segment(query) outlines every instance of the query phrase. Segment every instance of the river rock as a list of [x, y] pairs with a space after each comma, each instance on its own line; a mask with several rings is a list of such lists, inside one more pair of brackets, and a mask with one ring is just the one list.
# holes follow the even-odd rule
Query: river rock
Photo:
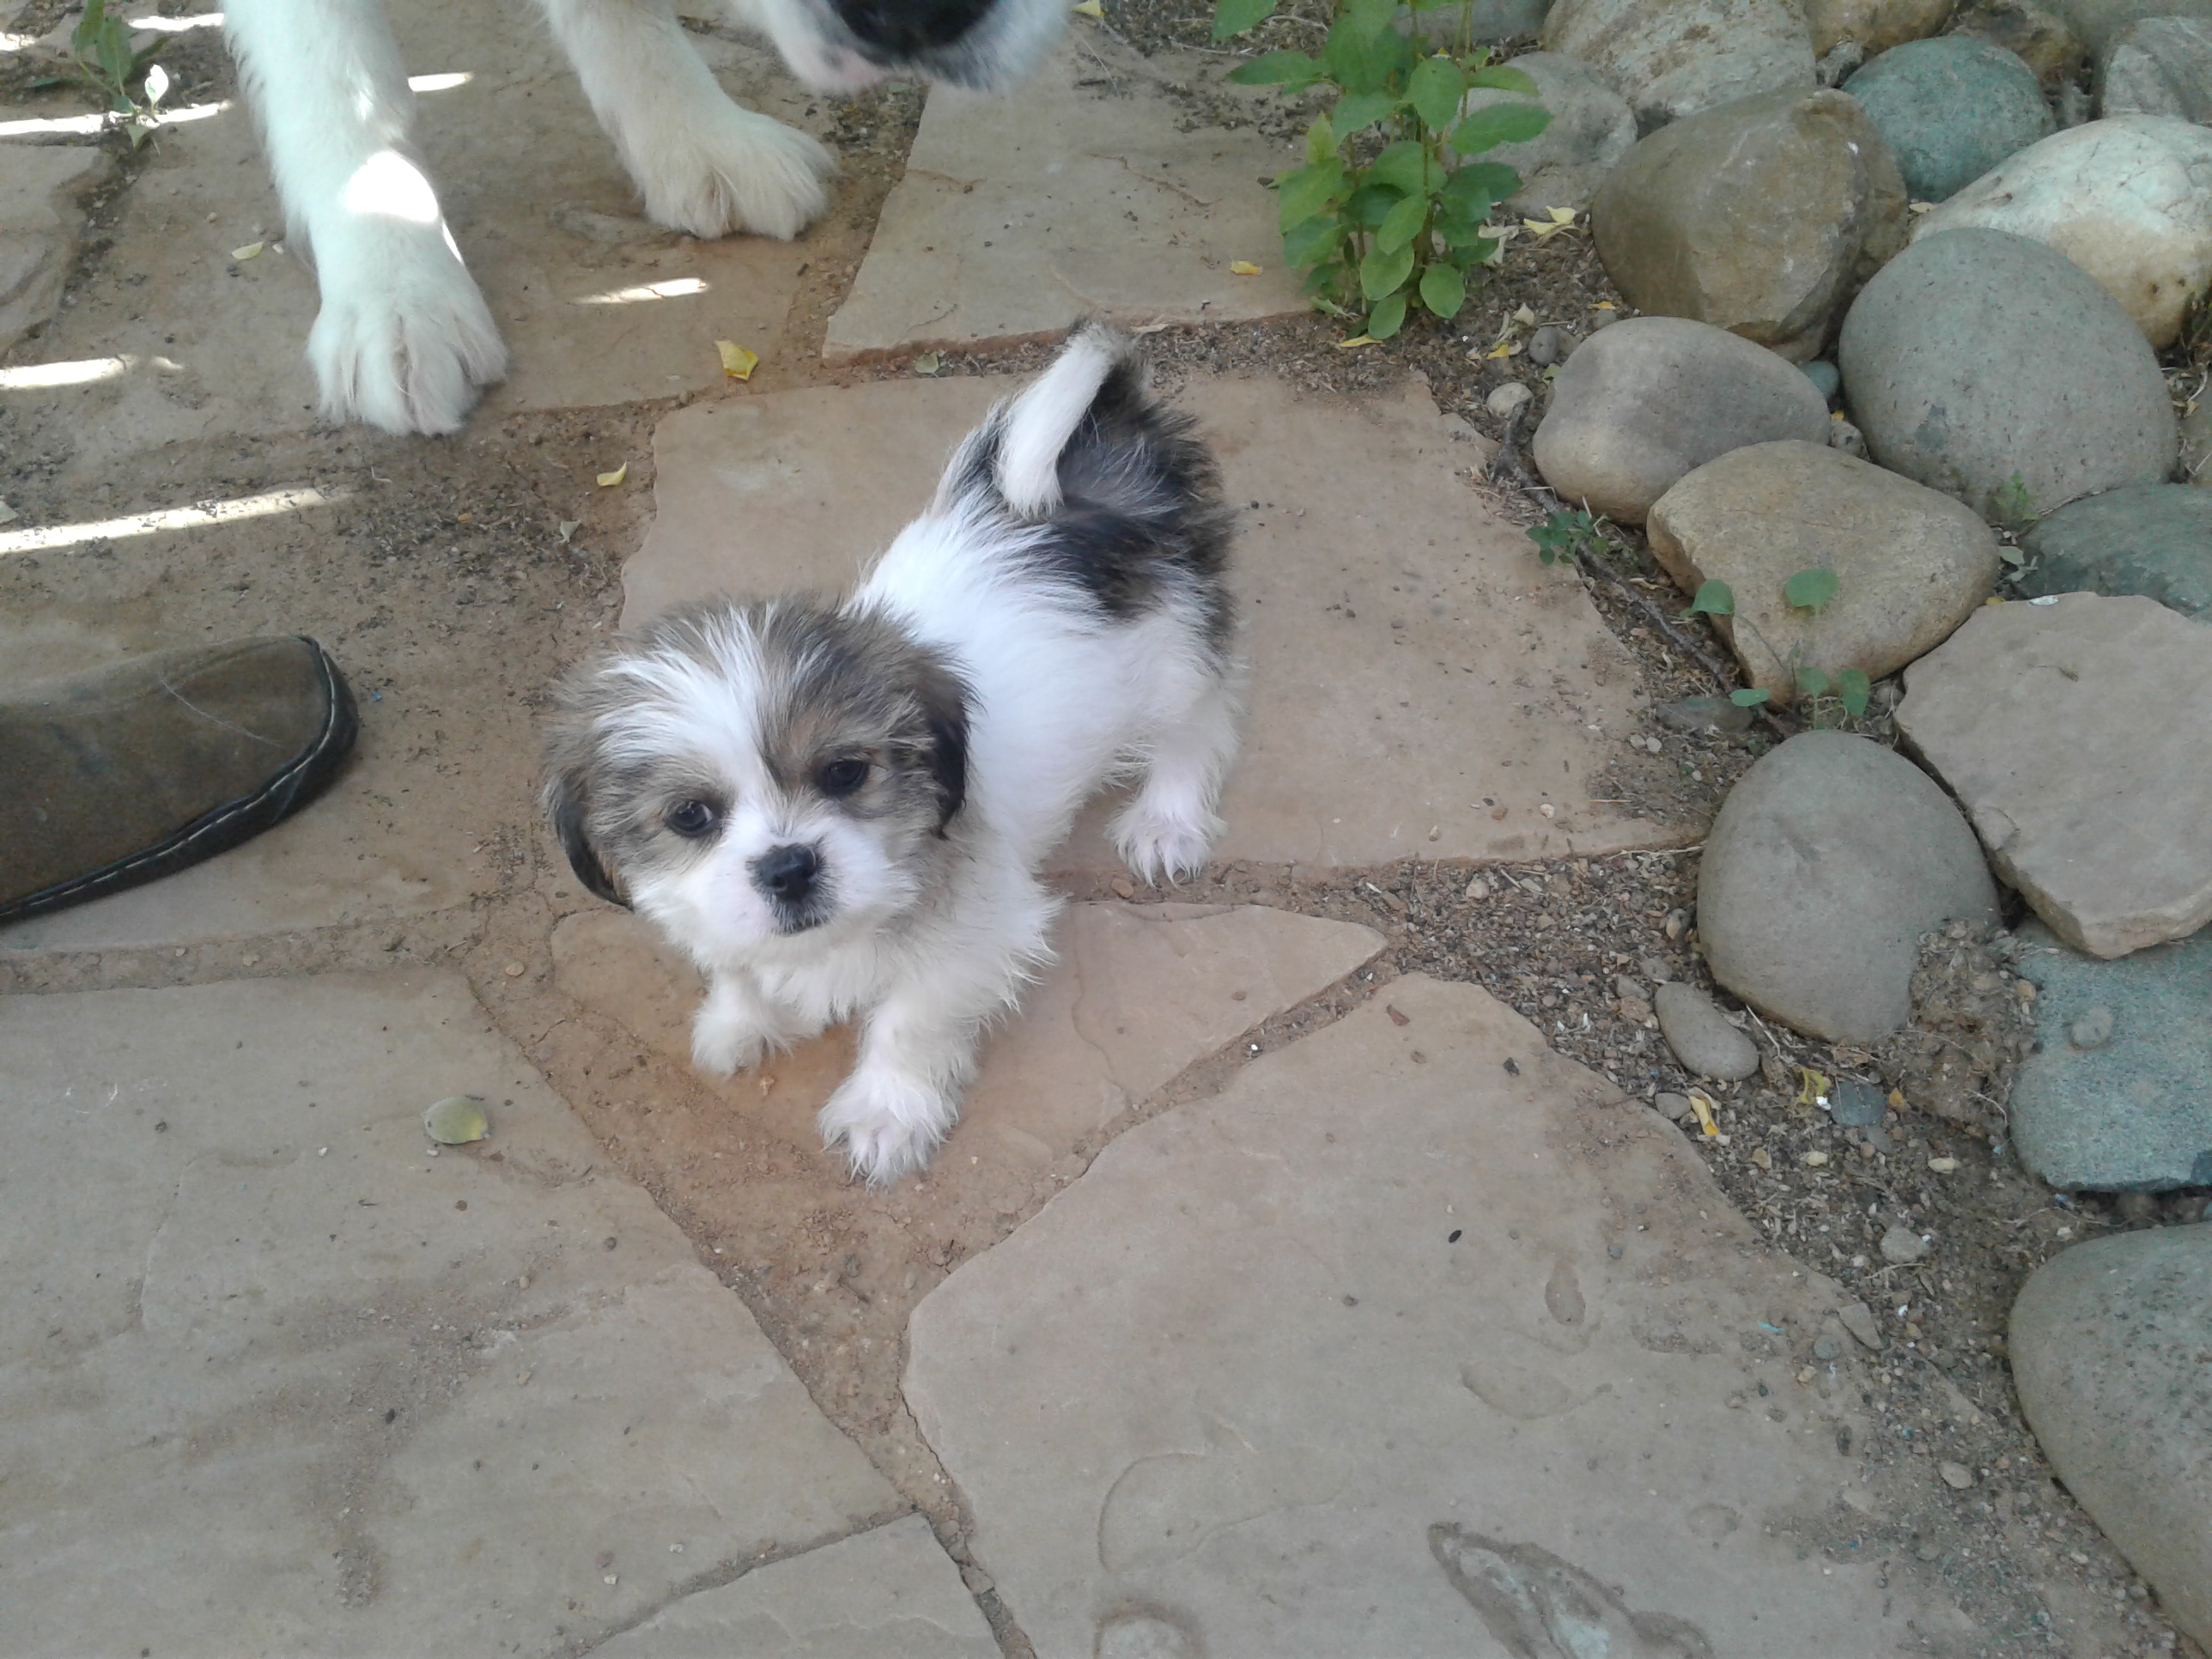
[[1815, 84], [1810, 31], [1799, 0], [1556, 0], [1544, 24], [1542, 47], [1583, 60], [1626, 98], [1635, 112], [1640, 132], [1649, 133], [1668, 122], [1731, 100], [1784, 88], [1809, 89]]
[[[1850, 668], [1878, 680], [1937, 647], [1989, 596], [2001, 568], [1996, 535], [1973, 512], [1954, 499], [1832, 447], [1791, 441], [1740, 447], [1686, 475], [1653, 506], [1646, 525], [1651, 551], [1686, 593], [1715, 579], [1729, 585], [1736, 614], [1713, 619], [1741, 664], [1747, 681], [1783, 705], [1795, 701], [1796, 667], [1820, 669], [1831, 681]], [[1817, 615], [1790, 605], [1784, 586], [1796, 572], [1826, 568], [1837, 574], [1837, 592]]]
[[1607, 270], [1626, 299], [1645, 314], [1684, 317], [1714, 324], [1802, 363], [1824, 348], [1850, 297], [1908, 240], [1904, 183], [1881, 137], [1856, 101], [1841, 92], [1789, 90], [1742, 100], [1680, 119], [1638, 143], [1605, 179], [1590, 209], [1596, 247]]
[[2022, 540], [2030, 561], [2017, 586], [2027, 596], [2088, 591], [2109, 596], [2137, 593], [2180, 613], [2212, 624], [2212, 492], [2181, 484], [2150, 484], [2128, 487], [2071, 504], [2042, 520]]
[[2048, 88], [2072, 82], [2086, 59], [2086, 47], [2061, 15], [2030, 0], [1982, 0], [1961, 12], [1953, 23], [1951, 33], [1975, 37], [2018, 56]]
[[2172, 404], [2153, 349], [2127, 312], [2087, 272], [2045, 244], [2000, 231], [1967, 228], [1917, 240], [1869, 280], [1845, 318], [1837, 356], [1848, 403], [1877, 463], [1958, 497], [1989, 519], [2009, 511], [1998, 495], [2016, 474], [2033, 512], [2046, 514], [2075, 498], [2124, 484], [2164, 481], [2173, 465], [2178, 440]]
[[[1498, 44], [1534, 37], [1541, 29], [1552, 0], [1473, 0], [1467, 20], [1468, 40], [1478, 44]], [[1417, 24], [1424, 36], [1448, 49], [1456, 50], [1460, 40], [1462, 13], [1459, 6], [1442, 6], [1418, 14], [1401, 13], [1396, 23], [1401, 33]]]
[[2100, 62], [2132, 24], [2148, 17], [2169, 15], [2212, 20], [2212, 0], [2045, 0], [2051, 9], [2059, 14]]
[[1968, 226], [2003, 231], [2049, 245], [2095, 278], [2126, 310], [2154, 348], [2173, 341], [2190, 304], [2212, 283], [2212, 130], [2164, 116], [2128, 115], [2091, 122], [2044, 139], [2013, 155], [1920, 220], [1911, 233], [1916, 240]]
[[2100, 64], [2098, 77], [2099, 110], [2105, 116], [2137, 113], [2172, 118], [2197, 123], [2212, 122], [2212, 18], [2161, 16], [2143, 19], [2129, 27]]
[[1971, 36], [1951, 36], [1906, 43], [1874, 59], [1844, 82], [1844, 89], [1860, 101], [1888, 143], [1914, 199], [1941, 202], [2012, 154], [2052, 132], [2056, 125], [2035, 73], [2014, 54]]
[[[1517, 211], [1534, 216], [1552, 206], [1585, 210], [1601, 182], [1637, 141], [1637, 121], [1626, 100], [1585, 65], [1571, 57], [1536, 51], [1514, 58], [1510, 66], [1527, 73], [1538, 86], [1536, 100], [1553, 118], [1544, 131], [1534, 138], [1486, 150], [1480, 160], [1511, 167], [1522, 179], [1522, 188], [1510, 201]], [[1500, 102], [1528, 103], [1526, 94], [1480, 88], [1467, 94], [1461, 110], [1464, 116]], [[1429, 15], [1457, 15], [1448, 9]]]
[[1874, 1042], [1906, 1022], [1919, 936], [1954, 918], [1994, 923], [1997, 896], [1972, 831], [1941, 787], [1902, 757], [1863, 737], [1812, 731], [1790, 738], [1757, 762], [1725, 799], [1708, 834], [1698, 884], [1698, 933], [1715, 980], [1740, 998], [1803, 1033], [1838, 1042]]
[[1844, 41], [1854, 42], [1870, 58], [1905, 42], [1932, 35], [1942, 27], [1952, 13], [1956, 0], [1806, 0], [1806, 10], [1815, 56], [1822, 58]]
[[1622, 522], [1642, 523], [1651, 504], [1692, 469], [1743, 445], [1788, 438], [1824, 441], [1829, 420], [1825, 402], [1801, 372], [1777, 355], [1717, 327], [1689, 319], [1646, 317], [1626, 319], [1590, 336], [1558, 372], [1550, 409], [1532, 441], [1533, 454], [1547, 483], [1565, 499]]
[[2207, 1364], [2207, 1308], [2212, 1308], [2212, 1224], [2132, 1231], [2076, 1245], [2051, 1260], [2027, 1280], [2013, 1309], [2007, 1348], [2022, 1408], [2055, 1472], [2128, 1561], [2155, 1590], [2165, 1614], [2198, 1644], [2212, 1644], [2212, 1364]]
[[1895, 717], [1899, 733], [1966, 807], [1997, 872], [2068, 945], [2106, 959], [2190, 934], [2212, 918], [2212, 724], [2200, 716], [2212, 707], [2212, 631], [2145, 598], [2080, 594], [1981, 608], [1942, 646], [1909, 668]]
[[2180, 451], [2177, 465], [2177, 477], [2185, 483], [2212, 486], [2212, 402], [2202, 402], [2180, 422]]
[[1680, 1062], [1694, 1075], [1723, 1081], [1750, 1077], [1759, 1070], [1759, 1054], [1753, 1042], [1730, 1023], [1710, 998], [1689, 985], [1672, 981], [1659, 986], [1652, 1003], [1662, 1036]]
[[2011, 1135], [2024, 1165], [2053, 1186], [2069, 1190], [2151, 1191], [2212, 1183], [2212, 1042], [2206, 1037], [2206, 1012], [2212, 1008], [2212, 929], [2108, 963], [2066, 946], [2039, 921], [2021, 927], [2018, 970], [2039, 988], [2033, 1006], [2037, 1047], [2021, 1064], [2010, 1104]]

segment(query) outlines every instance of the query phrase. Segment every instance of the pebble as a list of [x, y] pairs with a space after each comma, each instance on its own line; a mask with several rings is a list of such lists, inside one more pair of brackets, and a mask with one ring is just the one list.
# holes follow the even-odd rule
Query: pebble
[[1877, 1322], [1871, 1311], [1863, 1302], [1854, 1301], [1837, 1309], [1838, 1317], [1850, 1334], [1863, 1346], [1871, 1350], [1879, 1351], [1882, 1345]]
[[1887, 1112], [1887, 1098], [1881, 1090], [1854, 1079], [1844, 1079], [1833, 1086], [1829, 1097], [1831, 1120], [1844, 1127], [1864, 1127], [1881, 1123]]
[[1561, 356], [1561, 335], [1558, 326], [1547, 325], [1536, 330], [1530, 338], [1528, 346], [1528, 355], [1531, 362], [1539, 367], [1547, 367], [1559, 361]]
[[1976, 1480], [1972, 1472], [1962, 1464], [1945, 1460], [1940, 1463], [1938, 1472], [1944, 1482], [1954, 1489], [1964, 1490], [1972, 1486]]
[[1673, 971], [1666, 962], [1656, 957], [1647, 956], [1640, 958], [1638, 965], [1645, 977], [1656, 983], [1664, 983], [1674, 977]]
[[1730, 1080], [1749, 1077], [1759, 1070], [1759, 1052], [1753, 1042], [1734, 1026], [1708, 997], [1692, 987], [1676, 981], [1660, 986], [1652, 1001], [1663, 1038], [1684, 1066], [1697, 1076]]
[[1653, 1109], [1674, 1121], [1686, 1121], [1694, 1119], [1694, 1110], [1686, 1095], [1674, 1092], [1662, 1092], [1656, 1096], [1653, 1102]]
[[1879, 1243], [1879, 1250], [1885, 1259], [1898, 1265], [1910, 1265], [1918, 1261], [1929, 1254], [1929, 1243], [1917, 1234], [1901, 1225], [1893, 1224], [1884, 1233]]
[[1528, 386], [1518, 382], [1509, 381], [1493, 389], [1486, 398], [1486, 408], [1491, 415], [1501, 420], [1510, 418], [1514, 413], [1531, 402], [1534, 396]]
[[1630, 975], [1622, 974], [1614, 975], [1613, 988], [1616, 999], [1632, 1000], [1649, 1003], [1651, 1000], [1651, 994], [1646, 987]]
[[1840, 377], [1838, 370], [1832, 363], [1823, 360], [1815, 360], [1801, 365], [1802, 371], [1824, 398], [1832, 404], [1840, 392]]
[[1843, 1352], [1843, 1345], [1840, 1340], [1832, 1335], [1825, 1334], [1815, 1340], [1813, 1349], [1815, 1358], [1824, 1361], [1832, 1361], [1838, 1358]]

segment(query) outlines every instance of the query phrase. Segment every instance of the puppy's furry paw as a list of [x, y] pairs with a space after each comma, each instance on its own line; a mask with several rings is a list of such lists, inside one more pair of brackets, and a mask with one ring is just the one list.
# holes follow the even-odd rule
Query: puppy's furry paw
[[836, 1092], [819, 1115], [825, 1150], [842, 1140], [854, 1176], [878, 1188], [922, 1169], [957, 1114], [954, 1102], [941, 1091], [927, 1083], [881, 1069], [856, 1071]]
[[321, 413], [335, 422], [361, 421], [395, 434], [450, 433], [460, 428], [483, 386], [503, 378], [507, 361], [507, 349], [477, 288], [447, 239], [443, 226], [349, 215], [316, 230], [314, 249], [322, 304], [308, 342], [308, 356], [319, 383]]
[[694, 1022], [692, 1053], [694, 1066], [703, 1073], [723, 1077], [755, 1067], [763, 1060], [774, 1038], [744, 1012], [720, 1007], [712, 997], [698, 1011]]
[[828, 202], [825, 181], [837, 166], [827, 149], [808, 135], [725, 100], [672, 111], [647, 124], [626, 149], [650, 219], [708, 240], [744, 230], [789, 240], [823, 212]]
[[1224, 828], [1221, 819], [1209, 812], [1196, 816], [1165, 811], [1147, 805], [1140, 797], [1115, 819], [1110, 832], [1117, 853], [1134, 874], [1148, 881], [1175, 880], [1200, 874], [1205, 868], [1210, 847]]

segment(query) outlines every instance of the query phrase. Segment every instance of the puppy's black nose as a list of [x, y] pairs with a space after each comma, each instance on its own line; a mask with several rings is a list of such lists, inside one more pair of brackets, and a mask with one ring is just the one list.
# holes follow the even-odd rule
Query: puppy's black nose
[[814, 887], [820, 868], [819, 858], [811, 846], [788, 844], [769, 849], [750, 863], [750, 874], [757, 889], [773, 902], [787, 905], [803, 901]]

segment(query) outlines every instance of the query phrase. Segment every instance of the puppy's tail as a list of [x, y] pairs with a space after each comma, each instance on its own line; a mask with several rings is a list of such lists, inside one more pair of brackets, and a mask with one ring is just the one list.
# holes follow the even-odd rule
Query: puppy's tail
[[[1149, 378], [1146, 361], [1133, 339], [1096, 319], [1079, 325], [1050, 368], [995, 415], [992, 425], [998, 428], [994, 483], [1009, 510], [1019, 519], [1047, 520], [1062, 507], [1065, 498], [1060, 475], [1062, 459], [1095, 406], [1104, 400], [1119, 405], [1144, 400]], [[1114, 396], [1102, 400], [1110, 384]]]

